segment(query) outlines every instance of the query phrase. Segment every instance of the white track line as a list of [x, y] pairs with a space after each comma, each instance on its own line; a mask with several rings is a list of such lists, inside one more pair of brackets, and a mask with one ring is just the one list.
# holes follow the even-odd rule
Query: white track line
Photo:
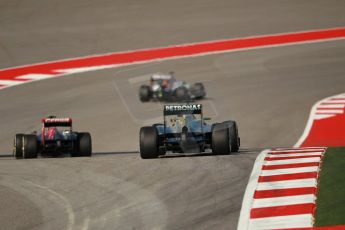
[[258, 183], [257, 190], [256, 188], [257, 191], [277, 189], [287, 189], [291, 188], [310, 187], [316, 187], [317, 183], [317, 179], [312, 178], [310, 179], [306, 179], [290, 180], [271, 182], [262, 182]]
[[55, 77], [55, 75], [49, 74], [24, 74], [26, 75], [21, 75], [17, 77], [16, 78], [16, 79], [31, 80], [41, 80], [50, 78]]
[[[259, 230], [263, 229], [267, 230], [268, 229], [275, 229], [292, 228], [313, 227], [313, 221], [312, 223], [313, 218], [311, 214], [304, 214], [302, 215], [297, 215], [283, 216], [264, 218], [251, 219], [250, 224], [248, 229], [252, 229]], [[239, 228], [242, 229], [246, 229], [244, 228]]]
[[257, 208], [270, 207], [279, 206], [292, 205], [299, 204], [314, 203], [315, 199], [315, 195], [313, 194], [308, 194], [306, 195], [288, 196], [282, 197], [268, 198], [260, 199], [256, 199], [254, 200], [252, 208]]
[[267, 170], [262, 170], [261, 172], [261, 176], [272, 176], [277, 175], [292, 174], [299, 173], [312, 172], [316, 172], [320, 169], [319, 168], [318, 166], [314, 166], [312, 167], [307, 167], [291, 168], [285, 169]]
[[7, 80], [0, 80], [0, 85], [11, 86], [17, 85], [25, 83], [25, 81], [8, 80]]
[[101, 70], [112, 68], [115, 68], [120, 66], [120, 64], [112, 64], [108, 65], [102, 65], [98, 66], [84, 67], [76, 68], [64, 69], [60, 69], [54, 71], [56, 72], [66, 74], [72, 74], [88, 72], [92, 71]]

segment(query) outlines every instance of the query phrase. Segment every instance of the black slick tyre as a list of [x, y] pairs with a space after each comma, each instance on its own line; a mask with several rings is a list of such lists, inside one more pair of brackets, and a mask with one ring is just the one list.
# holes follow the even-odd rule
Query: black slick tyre
[[16, 134], [14, 140], [13, 156], [17, 159], [19, 159], [23, 158], [23, 138], [24, 134]]
[[240, 144], [240, 140], [238, 132], [238, 127], [236, 122], [234, 121], [226, 121], [223, 123], [227, 124], [227, 125], [229, 129], [229, 133], [231, 141], [231, 148], [232, 152], [238, 152], [239, 150]]
[[221, 123], [213, 126], [212, 135], [212, 151], [214, 155], [221, 155], [230, 154], [232, 149], [231, 148], [231, 140], [229, 137], [229, 130], [227, 125], [223, 123]]
[[89, 157], [92, 155], [92, 141], [90, 133], [86, 132], [80, 132], [82, 133], [78, 133], [77, 136], [78, 141], [77, 141], [78, 149], [77, 153], [76, 153], [71, 156]]
[[150, 100], [151, 96], [151, 91], [149, 86], [145, 85], [141, 85], [139, 91], [139, 97], [141, 102], [146, 102]]
[[142, 127], [140, 130], [139, 136], [140, 148], [140, 155], [142, 159], [149, 159], [156, 158], [158, 157], [160, 152], [159, 149], [159, 140], [158, 133], [156, 127], [152, 126], [148, 126], [146, 127]]
[[38, 154], [38, 146], [37, 139], [36, 135], [32, 135], [31, 134], [27, 135], [23, 135], [23, 157], [24, 159], [37, 158]]
[[196, 99], [203, 99], [206, 95], [205, 89], [203, 83], [195, 83], [193, 88], [194, 90], [194, 92], [193, 92], [195, 96]]

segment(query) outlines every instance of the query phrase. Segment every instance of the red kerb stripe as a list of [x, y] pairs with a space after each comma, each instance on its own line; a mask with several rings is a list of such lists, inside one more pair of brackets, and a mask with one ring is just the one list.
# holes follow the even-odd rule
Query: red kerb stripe
[[295, 188], [283, 189], [263, 190], [259, 190], [255, 191], [254, 195], [254, 199], [272, 198], [274, 197], [293, 196], [297, 195], [316, 194], [317, 189], [315, 188], [317, 187], [303, 187], [299, 188]]
[[307, 203], [303, 204], [299, 204], [282, 206], [278, 206], [261, 208], [255, 208], [251, 209], [250, 216], [251, 219], [256, 218], [261, 218], [279, 216], [297, 215], [304, 214], [309, 214], [313, 213], [313, 210], [315, 206], [315, 204], [311, 203]]
[[316, 178], [317, 176], [317, 172], [305, 172], [307, 173], [303, 173], [285, 174], [280, 175], [264, 176], [260, 176], [258, 180], [258, 182], [272, 182], [276, 181], [293, 180], [301, 179]]

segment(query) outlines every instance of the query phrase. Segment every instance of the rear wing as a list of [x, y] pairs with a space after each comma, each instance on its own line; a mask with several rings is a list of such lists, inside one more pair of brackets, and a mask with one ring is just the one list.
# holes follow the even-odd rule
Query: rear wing
[[202, 114], [202, 104], [175, 104], [173, 105], [165, 105], [164, 108], [164, 116], [168, 115], [172, 115], [189, 114]]
[[72, 125], [72, 119], [70, 118], [43, 118], [42, 121], [44, 127], [58, 127], [56, 126], [71, 127]]

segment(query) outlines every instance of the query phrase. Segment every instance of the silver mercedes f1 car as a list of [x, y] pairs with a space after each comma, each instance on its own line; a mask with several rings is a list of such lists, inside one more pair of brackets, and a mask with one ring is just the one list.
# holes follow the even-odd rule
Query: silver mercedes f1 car
[[139, 98], [142, 102], [146, 102], [152, 100], [165, 101], [169, 102], [178, 101], [183, 101], [198, 100], [202, 99], [206, 96], [206, 92], [203, 83], [197, 82], [199, 83], [190, 84], [183, 81], [179, 81], [175, 79], [173, 71], [168, 74], [160, 74], [158, 73], [151, 76], [150, 83], [149, 85], [141, 85], [139, 89]]
[[229, 154], [232, 152], [238, 152], [240, 145], [240, 136], [239, 138], [237, 123], [231, 120], [212, 124], [206, 122], [211, 119], [203, 117], [202, 106], [201, 104], [178, 104], [174, 105], [164, 105], [164, 124], [155, 124], [151, 126], [142, 127], [139, 134], [140, 144], [140, 154], [143, 159], [154, 158], [164, 155], [169, 151], [183, 153], [189, 153], [187, 152], [198, 153], [203, 152], [208, 149], [215, 155], [224, 154]]

